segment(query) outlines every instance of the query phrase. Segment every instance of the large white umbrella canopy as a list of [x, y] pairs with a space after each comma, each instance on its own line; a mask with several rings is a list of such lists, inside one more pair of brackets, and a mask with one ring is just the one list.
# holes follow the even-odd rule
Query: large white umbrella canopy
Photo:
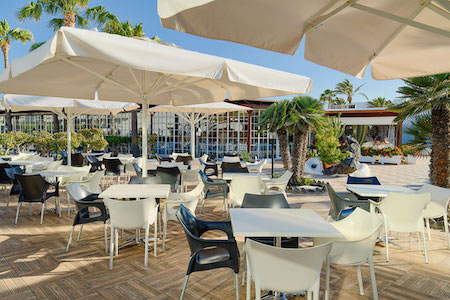
[[293, 55], [305, 35], [305, 59], [316, 63], [358, 77], [363, 77], [367, 67], [371, 65], [372, 76], [376, 79], [391, 79], [422, 76], [450, 71], [450, 1], [446, 0], [321, 0], [285, 0], [281, 1], [265, 0], [158, 0], [158, 12], [163, 26], [169, 28], [205, 37], [231, 41], [269, 50]]
[[67, 142], [68, 164], [70, 167], [71, 163], [71, 134], [73, 127], [73, 119], [82, 114], [103, 115], [115, 115], [120, 112], [133, 110], [139, 107], [137, 104], [124, 102], [110, 101], [88, 100], [64, 98], [49, 97], [7, 94], [3, 96], [1, 105], [12, 112], [35, 111], [50, 111], [62, 117], [67, 120]]
[[190, 124], [191, 134], [191, 155], [195, 158], [195, 128], [196, 124], [202, 120], [210, 115], [215, 114], [219, 114], [229, 112], [253, 110], [247, 107], [226, 102], [216, 102], [214, 103], [208, 103], [191, 105], [183, 106], [178, 106], [166, 105], [156, 106], [149, 109], [149, 113], [160, 112], [171, 112], [176, 114]]
[[[164, 45], [144, 39], [130, 38], [99, 32], [63, 27], [55, 35], [51, 40], [34, 51], [11, 63], [6, 70], [0, 73], [0, 93], [7, 93], [87, 99], [93, 99], [96, 92], [99, 99], [143, 103], [143, 156], [147, 156], [147, 115], [148, 104], [161, 105], [182, 105], [222, 101], [227, 97], [232, 100], [286, 95], [310, 92], [312, 88], [312, 82], [310, 78], [223, 58]], [[144, 164], [144, 176], [148, 173]]]

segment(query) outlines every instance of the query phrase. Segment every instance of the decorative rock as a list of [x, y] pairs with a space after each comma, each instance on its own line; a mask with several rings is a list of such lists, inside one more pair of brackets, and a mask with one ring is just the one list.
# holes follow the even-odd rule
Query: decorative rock
[[322, 168], [322, 163], [320, 159], [316, 157], [315, 157], [308, 159], [305, 163], [304, 172], [307, 173], [311, 174], [322, 175], [323, 167]]
[[349, 151], [350, 153], [350, 158], [354, 158], [357, 161], [359, 161], [359, 157], [361, 156], [361, 149], [360, 145], [357, 140], [353, 137], [349, 135], [344, 137], [344, 141], [348, 143], [348, 145], [345, 149], [344, 147], [344, 151]]
[[357, 169], [356, 160], [353, 158], [347, 158], [343, 160], [338, 164], [332, 166], [323, 170], [323, 174], [326, 175], [345, 174], [349, 174], [355, 172]]

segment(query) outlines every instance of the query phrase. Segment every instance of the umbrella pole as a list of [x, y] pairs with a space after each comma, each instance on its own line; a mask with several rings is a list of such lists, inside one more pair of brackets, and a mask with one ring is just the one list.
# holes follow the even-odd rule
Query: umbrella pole
[[67, 116], [67, 158], [68, 166], [71, 166], [71, 135], [73, 123], [73, 118], [70, 112], [69, 112]]
[[142, 175], [143, 177], [147, 177], [147, 167], [148, 147], [148, 137], [147, 139], [148, 132], [147, 134], [148, 128], [148, 101], [147, 97], [144, 96], [142, 100], [142, 155], [144, 162], [142, 168]]
[[190, 124], [191, 134], [191, 154], [194, 159], [196, 157], [195, 152], [195, 138], [196, 140], [195, 133], [195, 122], [194, 113], [192, 113], [191, 116]]

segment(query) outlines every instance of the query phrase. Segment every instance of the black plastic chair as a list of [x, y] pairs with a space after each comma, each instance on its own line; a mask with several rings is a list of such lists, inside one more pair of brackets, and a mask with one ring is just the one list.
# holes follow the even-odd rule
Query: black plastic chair
[[155, 154], [156, 157], [159, 165], [160, 164], [163, 162], [172, 162], [172, 158], [168, 157], [161, 156], [156, 153]]
[[161, 179], [161, 183], [164, 184], [170, 184], [171, 186], [171, 190], [178, 190], [180, 186], [181, 178], [181, 173], [178, 167], [177, 166], [173, 167], [162, 167], [158, 166], [156, 172], [156, 176], [160, 177]]
[[85, 160], [84, 156], [80, 153], [74, 153], [72, 154], [71, 155], [71, 165], [75, 167], [81, 167], [85, 165]]
[[[176, 213], [177, 218], [183, 228], [191, 251], [191, 255], [182, 288], [180, 299], [183, 299], [189, 277], [191, 273], [201, 271], [222, 268], [230, 268], [234, 271], [236, 294], [238, 299], [238, 276], [239, 272], [240, 256], [236, 241], [232, 231], [231, 222], [225, 221], [204, 221], [196, 218], [181, 204]], [[200, 237], [206, 232], [212, 230], [220, 230], [227, 234], [227, 240], [203, 239]]]
[[150, 176], [146, 177], [136, 176], [131, 176], [129, 183], [130, 184], [161, 184], [162, 182], [160, 177], [158, 176]]
[[[20, 191], [16, 215], [15, 224], [17, 224], [19, 213], [21, 207], [23, 202], [27, 202], [30, 203], [30, 216], [31, 214], [31, 203], [42, 203], [41, 210], [41, 217], [40, 224], [44, 223], [43, 222], [43, 217], [45, 202], [51, 197], [59, 197], [59, 182], [51, 183], [47, 182], [41, 175], [22, 175], [16, 174], [15, 177], [17, 181], [20, 186]], [[61, 216], [60, 204], [55, 202], [57, 212], [59, 212], [59, 216]], [[49, 192], [50, 187], [54, 187], [55, 191], [53, 192]], [[60, 199], [57, 198], [55, 201]]]
[[327, 183], [326, 186], [328, 194], [330, 199], [331, 205], [329, 213], [329, 217], [336, 221], [340, 220], [351, 214], [356, 207], [359, 207], [369, 212], [370, 212], [370, 204], [368, 200], [359, 200], [354, 194], [347, 192], [342, 192], [338, 193], [333, 189], [329, 183]]
[[66, 151], [64, 149], [61, 153], [62, 159], [63, 159], [63, 163], [61, 164], [66, 165], [68, 164], [68, 156]]
[[206, 198], [207, 199], [217, 197], [224, 197], [223, 206], [225, 210], [225, 199], [227, 199], [229, 190], [228, 184], [225, 180], [219, 179], [212, 179], [207, 176], [203, 171], [199, 171], [200, 177], [204, 185], [204, 199], [203, 199], [200, 211], [200, 216], [202, 213]]
[[[133, 163], [132, 165], [135, 171], [137, 176], [142, 177], [142, 169], [137, 163]], [[150, 176], [155, 176], [156, 174], [156, 170], [147, 170], [147, 174]]]
[[86, 158], [88, 162], [91, 166], [90, 172], [95, 172], [103, 169], [103, 165], [101, 161], [95, 156], [91, 155], [87, 155]]
[[[70, 196], [74, 201], [78, 210], [73, 222], [73, 226], [70, 234], [66, 248], [66, 252], [68, 253], [74, 231], [76, 225], [81, 225], [80, 230], [78, 234], [77, 241], [79, 241], [82, 231], [84, 223], [85, 224], [101, 221], [104, 223], [105, 247], [105, 252], [108, 252], [107, 224], [109, 217], [109, 215], [103, 202], [104, 201], [98, 201], [98, 194], [94, 194], [90, 193], [83, 188], [79, 183], [75, 183], [70, 185], [66, 189]], [[89, 208], [94, 208], [100, 211], [89, 211]]]
[[192, 163], [192, 156], [178, 155], [175, 161], [176, 162], [183, 162], [184, 165], [190, 166]]
[[16, 166], [17, 167], [5, 168], [4, 170], [6, 174], [11, 181], [11, 187], [10, 191], [8, 195], [6, 210], [6, 213], [8, 213], [10, 198], [13, 195], [19, 195], [21, 190], [16, 178], [15, 177], [16, 174], [22, 175], [24, 172], [20, 167]]
[[[241, 207], [242, 208], [255, 208], [290, 209], [290, 206], [287, 201], [285, 196], [281, 193], [273, 194], [266, 194], [262, 195], [245, 193]], [[281, 242], [281, 246], [285, 248], [298, 248], [298, 237], [288, 238], [282, 236]], [[251, 239], [264, 244], [268, 245], [275, 246], [275, 238], [259, 237], [251, 238]]]
[[5, 186], [11, 184], [11, 180], [7, 175], [5, 172], [6, 167], [7, 168], [11, 168], [11, 165], [7, 163], [0, 163], [0, 185], [4, 185]]
[[[199, 159], [200, 162], [203, 166], [204, 164], [204, 171], [207, 176], [214, 176], [212, 175], [218, 176], [218, 168], [216, 163], [214, 162], [211, 163], [205, 162], [201, 159]], [[211, 170], [211, 171], [207, 173], [207, 170]]]
[[372, 176], [374, 177], [354, 177], [349, 175], [347, 179], [347, 184], [358, 184], [377, 185], [381, 185], [381, 184], [377, 178], [378, 177]]
[[105, 158], [103, 159], [103, 163], [105, 167], [105, 176], [117, 176], [118, 178], [118, 182], [120, 185], [120, 177], [122, 173], [122, 164], [119, 158], [113, 158], [109, 159]]
[[222, 170], [222, 173], [249, 173], [247, 167], [242, 167], [240, 163], [241, 162], [226, 163], [228, 162], [222, 162], [221, 166]]

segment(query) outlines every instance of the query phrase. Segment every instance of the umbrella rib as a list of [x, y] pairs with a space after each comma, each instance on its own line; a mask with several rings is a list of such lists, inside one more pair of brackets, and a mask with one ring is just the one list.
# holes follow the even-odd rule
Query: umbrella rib
[[309, 30], [314, 29], [321, 25], [342, 10], [356, 3], [359, 0], [354, 0], [356, 1], [348, 1], [338, 7], [326, 15], [320, 16], [306, 27], [304, 31], [305, 35]]
[[450, 11], [450, 1], [446, 0], [433, 0], [442, 6], [449, 11]]
[[142, 89], [141, 85], [140, 85], [138, 80], [137, 80], [136, 76], [133, 71], [131, 67], [128, 67], [129, 72], [131, 73], [132, 77], [133, 78], [141, 93], [142, 94], [144, 94], [144, 91]]
[[350, 6], [354, 8], [362, 11], [385, 18], [420, 29], [426, 31], [439, 35], [450, 38], [450, 32], [439, 28], [428, 25], [418, 22], [394, 15], [387, 12], [378, 10], [373, 8], [355, 3]]
[[[109, 74], [104, 77], [109, 78], [110, 78], [110, 76], [114, 75], [116, 72], [121, 66], [119, 64], [118, 66], [114, 68], [114, 70], [109, 73]], [[96, 90], [100, 89], [102, 85], [105, 81], [106, 80], [101, 80], [99, 84], [97, 85]]]
[[175, 90], [176, 88], [180, 88], [180, 89], [184, 88], [189, 84], [193, 84], [201, 82], [208, 79], [209, 78], [202, 78], [196, 81], [186, 83], [186, 81], [190, 79], [189, 77], [185, 79], [184, 79], [178, 83], [173, 85], [168, 86], [164, 88], [159, 89], [154, 93], [151, 94], [151, 96], [155, 96], [159, 95], [163, 93], [169, 92]]
[[450, 13], [433, 4], [434, 3], [430, 3], [427, 5], [427, 9], [428, 8], [434, 12], [449, 20], [450, 20]]
[[75, 62], [74, 62], [69, 59], [59, 55], [57, 55], [58, 58], [67, 63], [77, 67], [89, 73], [113, 84], [127, 91], [136, 96], [142, 96], [137, 92], [116, 81], [106, 77], [105, 76], [98, 73]]

